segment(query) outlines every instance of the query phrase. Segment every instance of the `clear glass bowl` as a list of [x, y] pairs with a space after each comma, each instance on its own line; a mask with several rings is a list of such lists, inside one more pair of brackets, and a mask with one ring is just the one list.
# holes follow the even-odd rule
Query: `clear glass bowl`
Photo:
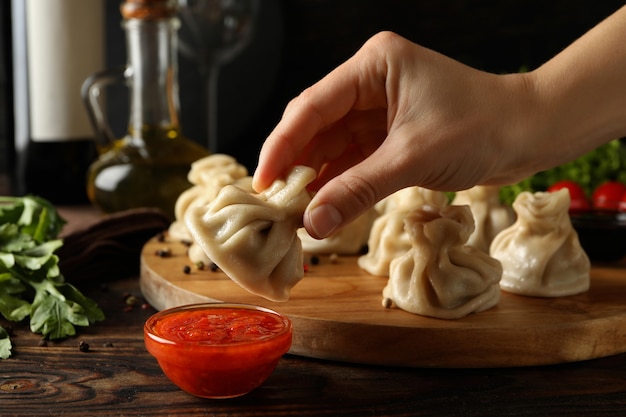
[[144, 339], [147, 351], [155, 357], [166, 376], [181, 389], [195, 396], [206, 398], [229, 398], [243, 395], [258, 387], [272, 374], [280, 358], [290, 349], [292, 342], [292, 323], [287, 317], [269, 309], [251, 305], [227, 303], [205, 303], [181, 306], [156, 313], [147, 320], [144, 327]]

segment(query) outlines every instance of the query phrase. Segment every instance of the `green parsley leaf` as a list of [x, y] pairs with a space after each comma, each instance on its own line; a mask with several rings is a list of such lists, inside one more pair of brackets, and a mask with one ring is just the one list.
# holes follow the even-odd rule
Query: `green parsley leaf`
[[38, 242], [42, 242], [56, 238], [61, 231], [66, 221], [59, 216], [54, 206], [48, 201], [42, 198], [35, 196], [16, 197], [0, 196], [0, 224], [9, 223], [19, 225], [23, 232], [29, 235]]
[[11, 356], [12, 344], [8, 332], [0, 325], [0, 359], [6, 359]]
[[[60, 217], [54, 206], [44, 199], [33, 196], [24, 197], [0, 197], [0, 314], [9, 321], [21, 321], [30, 316], [30, 330], [50, 339], [57, 339], [76, 335], [76, 326], [87, 326], [104, 319], [104, 314], [95, 302], [86, 297], [72, 285], [65, 282], [58, 266], [58, 257], [54, 252], [63, 245], [62, 239], [56, 239], [66, 221]], [[10, 357], [12, 346], [8, 334], [4, 331], [0, 336], [0, 358]]]

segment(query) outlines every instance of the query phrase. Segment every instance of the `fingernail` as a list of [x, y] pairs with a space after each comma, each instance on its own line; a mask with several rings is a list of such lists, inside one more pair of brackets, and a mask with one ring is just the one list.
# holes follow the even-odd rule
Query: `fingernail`
[[343, 219], [341, 214], [335, 207], [329, 204], [323, 204], [311, 209], [309, 216], [309, 224], [317, 237], [322, 238], [329, 236], [340, 224]]

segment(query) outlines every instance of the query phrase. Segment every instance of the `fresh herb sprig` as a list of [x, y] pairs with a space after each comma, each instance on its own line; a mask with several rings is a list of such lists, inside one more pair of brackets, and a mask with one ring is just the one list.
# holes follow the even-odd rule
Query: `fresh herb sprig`
[[[30, 330], [48, 339], [60, 339], [77, 334], [74, 326], [87, 326], [104, 319], [104, 314], [94, 301], [86, 297], [70, 283], [65, 282], [58, 265], [58, 256], [54, 253], [63, 243], [58, 236], [65, 222], [51, 203], [44, 199], [36, 196], [14, 197], [0, 196], [0, 314], [7, 320], [17, 322], [30, 318]], [[12, 344], [9, 333], [0, 326], [0, 358], [5, 359], [11, 356]]]

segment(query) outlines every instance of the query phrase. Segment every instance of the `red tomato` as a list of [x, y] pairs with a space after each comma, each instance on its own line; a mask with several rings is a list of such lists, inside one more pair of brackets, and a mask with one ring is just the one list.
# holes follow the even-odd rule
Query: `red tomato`
[[626, 193], [626, 185], [617, 181], [607, 181], [596, 188], [593, 194], [592, 199], [594, 208], [604, 210], [618, 210], [619, 204]]
[[548, 189], [549, 192], [553, 192], [558, 191], [564, 188], [568, 190], [570, 195], [571, 202], [570, 203], [570, 211], [583, 211], [591, 209], [591, 204], [585, 193], [584, 189], [580, 185], [574, 181], [568, 180], [563, 180], [555, 183], [550, 187]]
[[618, 206], [618, 210], [622, 212], [626, 212], [626, 195], [625, 193], [622, 197], [621, 201], [620, 201]]

